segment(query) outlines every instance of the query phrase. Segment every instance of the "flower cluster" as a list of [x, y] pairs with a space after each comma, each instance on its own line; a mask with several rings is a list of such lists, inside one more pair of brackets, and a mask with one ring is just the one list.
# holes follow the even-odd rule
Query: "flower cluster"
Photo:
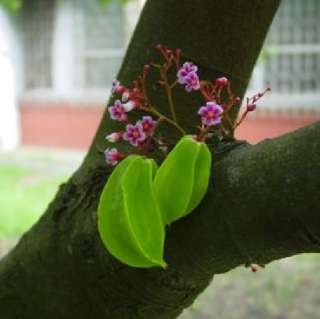
[[129, 124], [126, 126], [126, 130], [123, 135], [123, 139], [128, 142], [132, 145], [137, 147], [139, 146], [143, 146], [143, 143], [147, 138], [152, 136], [153, 132], [154, 129], [156, 125], [156, 121], [151, 118], [153, 117], [149, 116], [143, 116], [142, 120], [138, 120], [135, 124]]
[[[131, 105], [131, 101], [129, 101], [124, 104], [119, 100], [116, 100], [113, 106], [109, 107], [108, 110], [112, 119], [117, 121], [126, 122], [127, 124], [124, 132], [114, 132], [106, 136], [106, 140], [111, 143], [115, 143], [120, 141], [122, 139], [128, 142], [135, 147], [142, 148], [145, 146], [145, 142], [150, 138], [152, 138], [153, 133], [157, 123], [158, 122], [148, 115], [143, 117], [135, 123], [132, 123], [129, 121], [127, 113], [134, 109]], [[125, 157], [114, 148], [111, 149], [107, 148], [105, 152], [106, 161], [110, 164], [115, 165], [119, 161]], [[127, 107], [128, 103], [131, 107]]]
[[177, 76], [177, 80], [179, 84], [185, 85], [185, 88], [187, 92], [191, 92], [192, 90], [196, 90], [195, 91], [200, 89], [200, 83], [199, 78], [197, 74], [198, 68], [197, 66], [190, 62], [185, 62], [182, 67], [178, 70]]
[[[214, 132], [223, 138], [233, 138], [235, 129], [239, 126], [249, 113], [256, 109], [257, 102], [270, 88], [246, 100], [245, 110], [236, 122], [231, 120], [230, 113], [234, 108], [240, 106], [241, 99], [232, 92], [230, 80], [224, 76], [218, 78], [213, 81], [200, 80], [198, 73], [198, 66], [190, 61], [181, 62], [181, 49], [172, 50], [163, 45], [157, 45], [156, 50], [162, 55], [163, 63], [152, 63], [144, 66], [141, 74], [130, 88], [123, 85], [117, 80], [112, 82], [112, 93], [115, 97], [113, 104], [107, 108], [111, 119], [125, 124], [123, 131], [113, 132], [106, 136], [106, 140], [110, 143], [116, 143], [122, 141], [128, 142], [134, 148], [136, 153], [147, 154], [156, 146], [160, 150], [165, 151], [168, 144], [164, 143], [156, 134], [156, 128], [163, 122], [173, 126], [182, 136], [188, 133], [179, 125], [174, 105], [172, 91], [176, 86], [182, 85], [187, 93], [199, 93], [205, 102], [199, 108], [197, 113], [200, 118], [200, 124], [197, 128], [198, 132], [194, 137], [199, 141], [205, 141], [208, 136]], [[152, 70], [159, 72], [159, 79], [156, 83], [158, 87], [163, 87], [168, 100], [171, 116], [164, 115], [154, 106], [147, 95], [146, 82], [147, 74]], [[114, 148], [107, 148], [104, 153], [107, 163], [113, 166], [127, 156]], [[130, 121], [130, 113], [134, 110], [145, 113], [140, 119], [134, 122]]]

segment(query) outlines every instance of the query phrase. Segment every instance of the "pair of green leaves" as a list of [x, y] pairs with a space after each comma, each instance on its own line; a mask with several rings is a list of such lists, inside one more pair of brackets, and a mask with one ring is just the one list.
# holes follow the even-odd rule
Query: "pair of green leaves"
[[211, 163], [211, 154], [206, 144], [195, 141], [192, 137], [187, 136], [182, 138], [170, 153], [159, 168], [154, 160], [135, 155], [129, 156], [116, 167], [108, 180], [101, 195], [98, 210], [98, 230], [103, 243], [109, 252], [115, 257], [124, 263], [134, 267], [147, 268], [157, 266], [166, 267], [163, 256], [165, 233], [165, 225], [169, 224], [191, 212], [201, 201], [207, 190], [210, 175]]

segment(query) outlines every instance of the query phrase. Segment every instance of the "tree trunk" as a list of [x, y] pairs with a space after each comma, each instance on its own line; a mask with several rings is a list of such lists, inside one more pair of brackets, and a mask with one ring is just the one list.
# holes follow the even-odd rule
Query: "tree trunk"
[[[138, 269], [125, 266], [113, 258], [103, 247], [97, 233], [96, 218], [97, 203], [101, 191], [111, 171], [105, 164], [100, 150], [106, 147], [105, 134], [114, 128], [114, 124], [103, 118], [91, 148], [83, 164], [68, 182], [63, 185], [43, 216], [29, 232], [24, 235], [18, 245], [0, 262], [0, 314], [5, 319], [18, 318], [60, 318], [165, 319], [176, 318], [210, 282], [214, 273], [222, 273], [242, 264], [253, 263], [263, 264], [276, 259], [302, 252], [318, 252], [320, 248], [319, 190], [320, 186], [319, 170], [320, 158], [319, 124], [273, 140], [266, 141], [254, 146], [243, 143], [212, 147], [214, 162], [212, 181], [208, 192], [203, 202], [191, 215], [173, 224], [167, 231], [165, 258], [169, 266], [167, 270], [157, 269]], [[142, 65], [156, 58], [151, 48], [154, 44], [161, 43], [182, 49], [186, 58], [199, 64], [202, 77], [214, 78], [219, 75], [226, 75], [232, 79], [237, 94], [243, 94], [270, 23], [278, 5], [278, 0], [261, 1], [233, 0], [224, 1], [208, 0], [187, 0], [182, 3], [175, 0], [148, 0], [128, 50], [118, 78], [128, 85], [140, 71]], [[189, 128], [195, 123], [195, 111], [201, 102], [195, 98], [177, 96], [178, 112], [184, 127]], [[167, 107], [161, 93], [154, 93], [153, 97], [158, 105], [165, 111]]]

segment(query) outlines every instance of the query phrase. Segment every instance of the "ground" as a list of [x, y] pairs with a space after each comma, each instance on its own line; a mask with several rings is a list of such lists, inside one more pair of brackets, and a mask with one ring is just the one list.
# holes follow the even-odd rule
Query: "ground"
[[[228, 319], [313, 319], [320, 318], [320, 275], [318, 270], [320, 262], [320, 255], [309, 254], [286, 259], [269, 265], [264, 269], [254, 273], [243, 267], [237, 268], [227, 274], [216, 276], [212, 285], [202, 294], [191, 308], [186, 311], [179, 319], [209, 319], [213, 318]], [[80, 163], [83, 156], [83, 152], [53, 151], [37, 149], [22, 149], [17, 151], [8, 153], [0, 153], [0, 255], [5, 253], [16, 241], [19, 236], [31, 226], [45, 209], [57, 189], [58, 185], [67, 179]]]

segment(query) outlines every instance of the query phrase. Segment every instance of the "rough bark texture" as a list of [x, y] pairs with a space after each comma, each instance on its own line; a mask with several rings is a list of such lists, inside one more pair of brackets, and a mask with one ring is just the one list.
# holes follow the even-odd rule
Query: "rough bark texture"
[[[291, 134], [253, 146], [244, 143], [227, 145], [213, 146], [214, 163], [212, 180], [209, 191], [200, 206], [188, 217], [172, 225], [167, 232], [165, 258], [170, 267], [165, 271], [157, 268], [145, 270], [128, 267], [113, 259], [102, 246], [96, 230], [96, 209], [100, 192], [111, 170], [104, 163], [100, 149], [105, 147], [104, 134], [112, 129], [113, 124], [104, 119], [99, 129], [95, 140], [83, 164], [67, 184], [63, 185], [47, 211], [36, 225], [24, 235], [17, 247], [0, 262], [0, 313], [2, 318], [56, 318], [169, 319], [177, 317], [211, 281], [213, 274], [225, 272], [239, 265], [253, 262], [263, 264], [276, 259], [302, 252], [318, 252], [320, 248], [320, 220], [319, 216], [320, 162], [320, 124], [314, 125]], [[191, 59], [201, 66], [201, 73], [206, 77], [214, 77], [221, 74], [226, 74], [233, 79], [235, 89], [240, 96], [244, 91], [267, 30], [279, 1], [241, 0], [218, 1], [208, 0], [188, 0], [181, 3], [175, 0], [153, 0], [148, 2], [133, 38], [119, 76], [124, 83], [128, 83], [138, 74], [142, 64], [155, 58], [153, 51], [147, 49], [159, 42], [174, 47], [181, 47], [187, 59]], [[196, 98], [186, 99], [177, 93], [178, 109], [184, 127], [191, 127], [196, 117], [191, 113], [200, 103]], [[167, 109], [166, 100], [156, 91], [154, 97], [163, 110]]]
[[89, 177], [90, 183], [78, 182], [76, 175], [67, 185], [63, 186], [54, 203], [40, 221], [21, 241], [14, 251], [5, 258], [0, 265], [0, 309], [5, 318], [89, 318], [93, 317], [106, 318], [175, 318], [209, 283], [213, 274], [225, 272], [237, 266], [252, 262], [263, 264], [276, 259], [303, 252], [320, 252], [320, 220], [319, 216], [320, 162], [320, 123], [273, 140], [265, 141], [255, 146], [243, 144], [228, 152], [214, 154], [217, 159], [213, 168], [212, 184], [204, 202], [190, 216], [172, 225], [168, 231], [166, 246], [166, 257], [169, 267], [166, 271], [159, 269], [141, 270], [127, 267], [114, 260], [103, 248], [96, 233], [96, 201], [106, 176], [105, 168], [99, 168]]

